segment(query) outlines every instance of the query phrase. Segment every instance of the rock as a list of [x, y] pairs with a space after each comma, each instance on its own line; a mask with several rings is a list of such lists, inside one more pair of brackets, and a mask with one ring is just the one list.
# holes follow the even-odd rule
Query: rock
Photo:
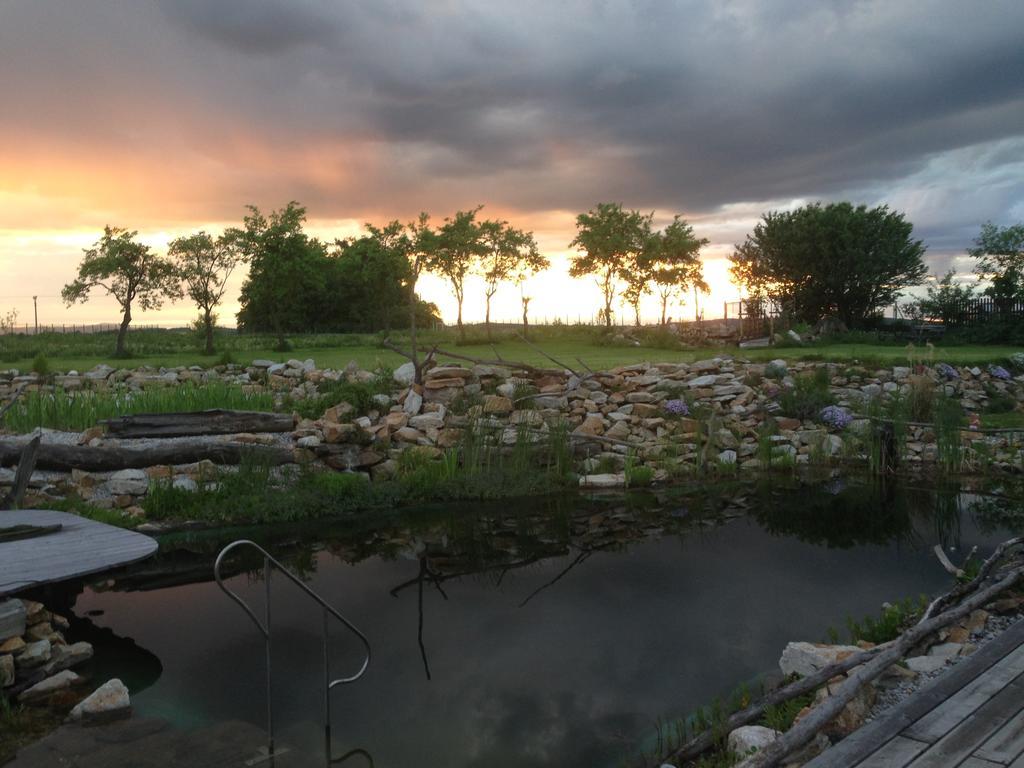
[[[863, 725], [870, 714], [877, 698], [875, 686], [869, 683], [860, 687], [853, 698], [843, 709], [840, 713], [828, 726], [826, 730], [830, 734], [841, 737], [845, 737]], [[818, 690], [815, 699], [815, 706], [824, 702], [831, 694], [830, 687], [826, 686]]]
[[442, 416], [436, 413], [426, 413], [411, 417], [408, 421], [409, 426], [417, 430], [439, 429], [444, 426], [444, 420]]
[[725, 450], [719, 453], [718, 458], [719, 462], [726, 464], [735, 464], [737, 461], [737, 452], [734, 450]]
[[963, 644], [952, 642], [941, 643], [930, 648], [928, 652], [928, 656], [946, 659], [950, 659], [960, 654], [963, 648]]
[[626, 395], [626, 401], [630, 403], [652, 403], [656, 401], [655, 396], [647, 392], [633, 392]]
[[573, 430], [573, 434], [581, 435], [596, 436], [603, 434], [605, 426], [603, 417], [596, 415], [589, 415], [582, 423]]
[[789, 329], [786, 334], [789, 340], [801, 345], [803, 344], [803, 340], [799, 333], [792, 329]]
[[418, 415], [423, 405], [423, 395], [414, 388], [410, 388], [405, 397], [403, 404], [403, 411], [411, 416]]
[[20, 636], [14, 636], [0, 643], [0, 654], [17, 654], [25, 647], [26, 643]]
[[778, 738], [781, 734], [777, 731], [763, 726], [755, 725], [740, 726], [728, 734], [728, 750], [740, 756], [745, 756], [765, 748]]
[[921, 674], [928, 674], [939, 670], [946, 666], [948, 660], [946, 657], [932, 656], [919, 656], [906, 659], [906, 666], [914, 672]]
[[484, 414], [503, 415], [508, 415], [513, 411], [514, 407], [513, 401], [509, 398], [498, 395], [489, 395], [484, 398], [483, 407]]
[[27, 622], [27, 613], [22, 601], [15, 599], [0, 602], [0, 641], [4, 641], [10, 638], [19, 637], [25, 633]]
[[25, 668], [31, 668], [43, 665], [51, 659], [51, 644], [49, 640], [45, 639], [36, 642], [27, 644], [20, 654], [16, 658], [16, 663], [18, 667]]
[[82, 677], [69, 670], [64, 670], [47, 678], [23, 691], [18, 697], [19, 701], [27, 703], [44, 699], [53, 694], [67, 689], [81, 681]]
[[579, 478], [579, 484], [581, 488], [614, 488], [625, 487], [626, 483], [625, 473], [612, 474], [604, 474], [584, 475]]
[[129, 495], [138, 496], [147, 494], [149, 486], [149, 479], [144, 470], [138, 469], [125, 469], [113, 473], [107, 484], [112, 495]]
[[345, 422], [355, 411], [354, 407], [349, 402], [342, 402], [337, 405], [327, 409], [324, 414], [322, 421], [326, 422], [339, 423]]
[[687, 382], [687, 383], [690, 388], [700, 388], [713, 386], [716, 382], [718, 377], [715, 375], [708, 375], [699, 376]]
[[48, 622], [39, 622], [27, 628], [24, 636], [27, 642], [34, 642], [45, 639], [49, 639], [54, 632], [52, 625]]
[[0, 689], [14, 684], [15, 678], [15, 667], [13, 655], [7, 654], [0, 656]]
[[304, 436], [295, 441], [297, 446], [303, 448], [308, 448], [310, 449], [318, 447], [321, 443], [320, 438], [314, 435]]
[[816, 644], [804, 642], [789, 642], [785, 648], [779, 662], [780, 671], [785, 675], [797, 674], [801, 676], [807, 676], [815, 673], [832, 663], [843, 660], [852, 654], [861, 652], [857, 646]]
[[82, 432], [78, 440], [78, 445], [89, 445], [92, 441], [103, 437], [104, 433], [102, 427], [94, 426]]
[[[335, 444], [355, 441], [360, 429], [356, 425], [349, 423], [342, 424], [331, 422], [324, 422], [322, 426], [323, 440], [329, 444]], [[300, 438], [297, 444], [302, 445], [302, 440], [307, 438]]]
[[398, 366], [393, 373], [393, 378], [395, 382], [401, 385], [409, 385], [413, 383], [415, 379], [415, 367], [411, 361]]
[[73, 708], [68, 718], [71, 721], [93, 722], [110, 720], [128, 716], [130, 712], [130, 699], [128, 690], [121, 680], [114, 678], [104, 684]]
[[51, 659], [44, 668], [48, 675], [56, 672], [76, 666], [92, 658], [94, 654], [93, 646], [87, 642], [82, 641], [69, 645], [52, 645]]
[[198, 485], [195, 480], [187, 476], [177, 476], [172, 481], [171, 486], [176, 489], [189, 492], [194, 492], [198, 491]]
[[458, 366], [438, 366], [428, 371], [425, 378], [429, 380], [433, 379], [444, 380], [458, 379], [465, 380], [473, 378], [473, 373], [469, 369]]

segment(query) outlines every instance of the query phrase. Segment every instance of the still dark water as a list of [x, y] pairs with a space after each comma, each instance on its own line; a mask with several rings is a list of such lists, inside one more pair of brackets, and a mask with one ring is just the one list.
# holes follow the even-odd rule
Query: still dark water
[[[943, 590], [949, 581], [929, 550], [937, 541], [963, 552], [976, 545], [984, 552], [1005, 537], [1014, 506], [956, 488], [874, 486], [827, 479], [612, 498], [527, 500], [492, 505], [413, 509], [388, 519], [262, 531], [259, 538], [370, 637], [375, 658], [361, 682], [333, 691], [335, 752], [362, 746], [381, 768], [555, 766], [567, 768], [617, 765], [651, 734], [654, 721], [678, 716], [773, 668], [787, 640], [824, 640], [829, 626], [844, 628], [846, 617], [875, 613], [883, 601]], [[98, 590], [88, 587], [78, 596], [74, 612], [146, 650], [132, 655], [111, 635], [99, 640], [97, 665], [128, 682], [137, 714], [163, 716], [187, 728], [233, 718], [264, 725], [263, 641], [245, 616], [212, 582], [212, 556], [228, 540], [188, 535], [164, 541], [160, 557]], [[290, 584], [274, 581], [274, 705], [279, 739], [319, 754], [321, 708], [320, 615]], [[256, 562], [238, 564], [230, 585], [256, 606], [262, 606], [263, 579]], [[357, 666], [356, 644], [337, 629], [332, 645], [334, 671], [342, 675]]]

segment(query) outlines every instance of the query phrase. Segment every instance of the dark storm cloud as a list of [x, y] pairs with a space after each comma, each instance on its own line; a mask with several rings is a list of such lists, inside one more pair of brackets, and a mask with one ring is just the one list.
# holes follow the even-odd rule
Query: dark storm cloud
[[[445, 210], [482, 201], [523, 212], [584, 209], [600, 199], [619, 199], [632, 206], [699, 213], [735, 202], [850, 197], [867, 202], [906, 200], [942, 248], [960, 241], [969, 223], [941, 224], [1007, 165], [1020, 163], [1024, 121], [1024, 3], [935, 1], [822, 3], [810, 0], [667, 2], [365, 2], [338, 3], [325, 0], [159, 0], [153, 4], [95, 0], [86, 11], [42, 0], [0, 3], [0, 85], [25, 97], [0, 122], [5, 135], [47, 135], [55, 142], [88, 140], [98, 150], [177, 164], [183, 185], [193, 173], [207, 200], [255, 199], [300, 197], [316, 216], [403, 213], [417, 207]], [[1000, 220], [1016, 215], [1024, 196], [1024, 182], [1003, 179], [984, 218]], [[975, 147], [1000, 147], [977, 162], [946, 169], [952, 176], [935, 175], [943, 157]], [[960, 195], [932, 196], [932, 208], [918, 208], [917, 184], [958, 186]]]

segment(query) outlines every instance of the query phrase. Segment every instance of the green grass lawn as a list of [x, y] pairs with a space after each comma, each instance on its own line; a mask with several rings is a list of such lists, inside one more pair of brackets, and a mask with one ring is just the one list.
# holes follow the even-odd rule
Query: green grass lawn
[[[890, 365], [907, 364], [907, 351], [901, 347], [859, 344], [835, 344], [805, 347], [789, 347], [745, 350], [733, 347], [669, 350], [650, 347], [611, 346], [579, 341], [540, 342], [543, 351], [575, 370], [583, 369], [578, 359], [594, 370], [641, 362], [685, 362], [725, 355], [761, 361], [779, 358], [790, 360], [820, 360]], [[354, 360], [362, 368], [372, 369], [381, 364], [396, 367], [407, 360], [394, 352], [373, 344], [330, 348], [316, 347], [297, 348], [287, 353], [278, 353], [269, 348], [232, 352], [234, 359], [241, 364], [260, 358], [282, 362], [290, 358], [304, 359], [313, 358], [319, 367], [339, 368]], [[208, 367], [216, 363], [218, 358], [185, 351], [161, 353], [115, 360], [111, 355], [74, 356], [48, 360], [52, 371], [87, 370], [102, 362], [119, 367], [199, 365]], [[505, 360], [522, 362], [543, 367], [553, 365], [544, 355], [521, 342], [504, 341], [494, 345], [449, 346], [452, 353], [488, 360], [495, 359], [495, 351]], [[999, 346], [937, 347], [934, 360], [960, 366], [1005, 361], [1010, 354], [1022, 351], [1021, 347]], [[32, 369], [33, 358], [22, 358], [0, 364], [0, 368]]]
[[[735, 347], [678, 349], [603, 343], [592, 328], [548, 327], [535, 330], [536, 345], [566, 365], [581, 371], [580, 359], [593, 370], [640, 362], [687, 362], [726, 354], [761, 362], [776, 358], [859, 362], [868, 365], [907, 364], [907, 347], [897, 344], [836, 343], [743, 350]], [[139, 353], [127, 359], [114, 359], [108, 351], [114, 347], [112, 334], [80, 336], [49, 335], [36, 341], [30, 337], [0, 337], [0, 369], [32, 370], [35, 356], [42, 352], [51, 371], [87, 370], [102, 362], [118, 367], [198, 365], [208, 367], [217, 363], [218, 357], [201, 356], [188, 333], [145, 330], [129, 336], [129, 348]], [[290, 358], [313, 358], [320, 367], [340, 368], [352, 361], [369, 370], [380, 364], [394, 367], [406, 361], [403, 357], [379, 345], [380, 337], [367, 334], [328, 334], [291, 337], [295, 348], [286, 353], [274, 352], [271, 336], [246, 336], [224, 333], [219, 338], [219, 349], [227, 350], [236, 362], [246, 363], [259, 358], [282, 362]], [[451, 329], [422, 334], [424, 344], [438, 344], [456, 354], [491, 360], [497, 355], [506, 360], [523, 362], [541, 367], [554, 365], [540, 352], [506, 332], [497, 332], [498, 339], [493, 346], [484, 341], [479, 331], [474, 332], [475, 343], [456, 345]], [[1010, 354], [1022, 351], [1021, 347], [1002, 345], [936, 346], [933, 361], [961, 365], [1005, 362]], [[400, 347], [405, 340], [396, 334], [395, 341]]]

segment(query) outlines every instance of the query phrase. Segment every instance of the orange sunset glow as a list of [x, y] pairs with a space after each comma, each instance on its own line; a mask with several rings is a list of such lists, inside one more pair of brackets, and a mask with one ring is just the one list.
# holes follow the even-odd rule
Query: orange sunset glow
[[[527, 284], [537, 319], [591, 319], [601, 302], [592, 279], [569, 279], [567, 254], [576, 215], [605, 200], [654, 214], [657, 227], [681, 213], [710, 244], [701, 252], [710, 292], [698, 300], [706, 318], [721, 315], [723, 303], [741, 294], [728, 275], [728, 256], [765, 211], [831, 198], [897, 206], [914, 222], [935, 272], [966, 269], [962, 256], [981, 215], [1012, 217], [1023, 205], [1019, 170], [1024, 162], [1019, 86], [993, 75], [985, 105], [945, 89], [946, 113], [930, 115], [891, 109], [884, 121], [851, 109], [884, 73], [859, 65], [817, 94], [815, 111], [799, 109], [798, 85], [782, 76], [809, 59], [834, 70], [860, 53], [854, 38], [896, 28], [908, 10], [816, 11], [791, 27], [776, 27], [767, 12], [747, 3], [710, 4], [681, 26], [668, 8], [637, 15], [624, 3], [584, 15], [592, 36], [574, 46], [555, 43], [579, 25], [581, 7], [526, 4], [509, 19], [488, 8], [452, 3], [440, 8], [341, 12], [302, 2], [283, 17], [272, 2], [244, 18], [188, 2], [101, 3], [73, 19], [56, 4], [15, 2], [0, 6], [0, 79], [9, 104], [0, 117], [0, 310], [16, 309], [22, 322], [32, 319], [35, 295], [41, 324], [116, 322], [116, 305], [103, 296], [67, 309], [59, 298], [82, 254], [108, 224], [139, 231], [141, 239], [161, 253], [171, 239], [203, 228], [214, 233], [238, 224], [250, 202], [267, 212], [295, 199], [308, 208], [308, 231], [328, 242], [359, 233], [362, 223], [410, 219], [423, 209], [435, 220], [483, 203], [484, 213], [533, 232], [553, 266]], [[186, 302], [135, 316], [136, 324], [182, 325], [195, 314]], [[419, 292], [452, 321], [455, 302], [439, 277], [426, 276]], [[929, 24], [982, 34], [977, 15], [944, 7]], [[509, 284], [494, 297], [494, 319], [518, 318], [519, 291]], [[465, 318], [477, 322], [483, 317], [482, 284], [474, 277], [467, 287]], [[243, 273], [237, 273], [221, 312], [221, 324], [233, 324]], [[759, 40], [735, 57], [707, 56], [718, 42]], [[674, 318], [691, 318], [696, 310], [691, 297], [669, 309]], [[659, 317], [657, 300], [649, 295], [640, 306], [646, 321]], [[937, 67], [970, 50], [957, 41]], [[602, 42], [613, 31], [619, 45], [611, 57]], [[477, 51], [490, 48], [503, 56], [481, 60]], [[993, 51], [1005, 42], [989, 25]], [[920, 89], [944, 80], [933, 72]], [[898, 164], [889, 159], [895, 145], [903, 153]]]

